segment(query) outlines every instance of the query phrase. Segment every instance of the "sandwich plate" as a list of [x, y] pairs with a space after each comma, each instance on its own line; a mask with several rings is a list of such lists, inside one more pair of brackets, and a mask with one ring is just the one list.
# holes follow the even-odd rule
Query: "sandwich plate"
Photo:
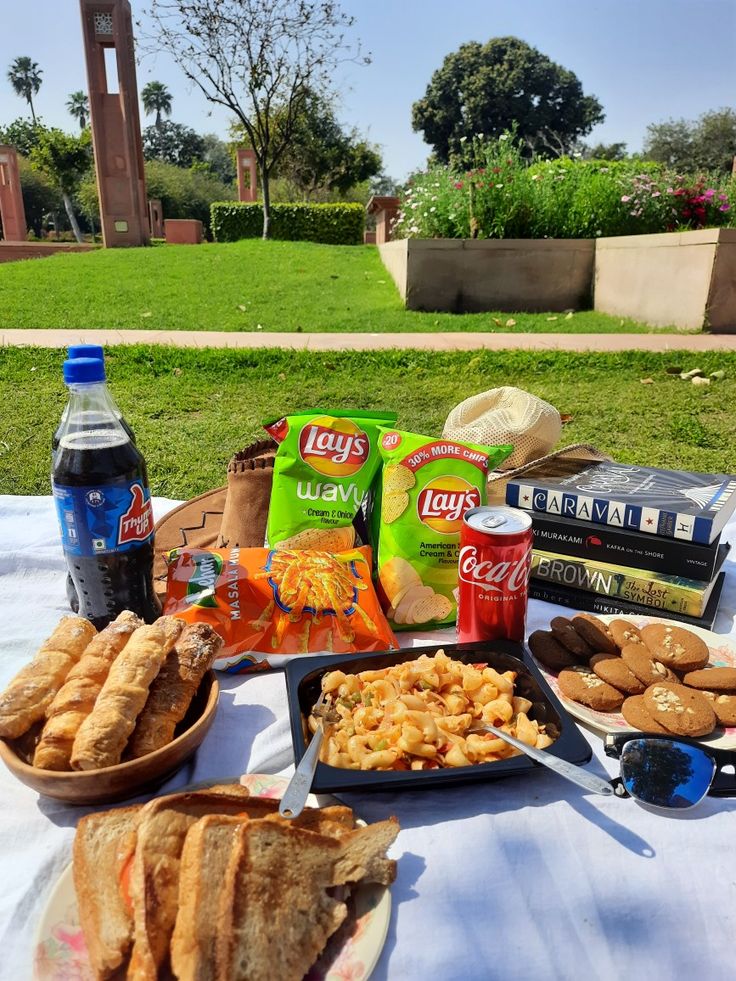
[[[377, 963], [385, 942], [390, 919], [391, 899], [388, 887], [376, 884], [366, 884], [354, 889], [349, 902], [352, 913], [340, 929], [330, 940], [322, 955], [306, 976], [307, 981], [366, 981]], [[84, 936], [80, 926], [71, 863], [62, 872], [49, 898], [38, 929], [34, 946], [34, 981], [94, 981], [94, 975], [89, 964]], [[252, 795], [280, 799], [288, 783], [286, 778], [271, 775], [252, 774], [241, 777], [240, 782], [249, 789]], [[311, 794], [306, 802], [311, 806], [339, 802], [322, 794], [319, 800]]]
[[[535, 663], [550, 686], [570, 714], [594, 731], [602, 735], [633, 729], [620, 712], [600, 712], [571, 700], [560, 691], [556, 674], [535, 658]], [[689, 631], [701, 638], [708, 646], [710, 655], [709, 664], [714, 666], [736, 667], [736, 648], [728, 638], [696, 626], [681, 624]], [[718, 726], [712, 735], [703, 737], [701, 741], [720, 748], [732, 750], [736, 748], [736, 728], [726, 728]], [[678, 625], [675, 621], [654, 617], [610, 615], [598, 615], [599, 620], [608, 623], [615, 619], [627, 619], [640, 628], [651, 623], [665, 623]]]

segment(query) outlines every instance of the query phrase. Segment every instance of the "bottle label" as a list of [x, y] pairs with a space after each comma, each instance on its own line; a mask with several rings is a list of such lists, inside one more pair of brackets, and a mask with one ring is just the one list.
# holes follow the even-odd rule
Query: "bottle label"
[[84, 557], [89, 557], [131, 550], [150, 540], [153, 535], [153, 516], [149, 489], [138, 480], [96, 486], [72, 487], [52, 482], [52, 488], [61, 530], [62, 544], [65, 552]]

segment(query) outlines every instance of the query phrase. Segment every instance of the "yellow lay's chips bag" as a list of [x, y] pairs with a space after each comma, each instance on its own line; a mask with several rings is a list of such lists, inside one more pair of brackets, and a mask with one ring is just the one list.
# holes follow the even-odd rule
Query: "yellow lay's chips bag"
[[379, 445], [383, 466], [380, 483], [380, 497], [376, 504], [373, 526], [378, 532], [378, 571], [379, 595], [388, 619], [397, 630], [452, 624], [456, 619], [459, 539], [463, 516], [468, 509], [485, 504], [487, 472], [497, 467], [514, 449], [511, 445], [491, 447], [423, 436], [381, 427]]

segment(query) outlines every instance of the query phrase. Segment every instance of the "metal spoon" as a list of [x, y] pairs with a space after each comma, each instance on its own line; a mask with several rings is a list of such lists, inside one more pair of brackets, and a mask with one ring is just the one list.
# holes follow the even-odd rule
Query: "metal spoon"
[[521, 751], [531, 758], [557, 773], [563, 777], [585, 789], [604, 796], [614, 796], [614, 789], [611, 783], [606, 781], [576, 765], [570, 763], [543, 751], [530, 746], [511, 735], [489, 724], [479, 723], [473, 727], [472, 732], [489, 732], [500, 738]]
[[279, 814], [283, 817], [289, 819], [298, 817], [304, 809], [311, 787], [319, 757], [321, 747], [324, 737], [325, 724], [332, 724], [340, 719], [338, 713], [326, 704], [325, 692], [322, 692], [311, 713], [319, 718], [319, 724], [286, 789], [279, 806]]

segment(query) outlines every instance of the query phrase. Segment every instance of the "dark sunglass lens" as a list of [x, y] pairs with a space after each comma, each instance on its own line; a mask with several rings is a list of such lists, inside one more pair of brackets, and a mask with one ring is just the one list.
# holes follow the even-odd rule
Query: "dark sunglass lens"
[[626, 743], [621, 754], [621, 777], [624, 785], [629, 794], [643, 803], [664, 808], [689, 808], [700, 802], [707, 793], [716, 769], [714, 760], [705, 752], [697, 747], [666, 740], [639, 738]]

